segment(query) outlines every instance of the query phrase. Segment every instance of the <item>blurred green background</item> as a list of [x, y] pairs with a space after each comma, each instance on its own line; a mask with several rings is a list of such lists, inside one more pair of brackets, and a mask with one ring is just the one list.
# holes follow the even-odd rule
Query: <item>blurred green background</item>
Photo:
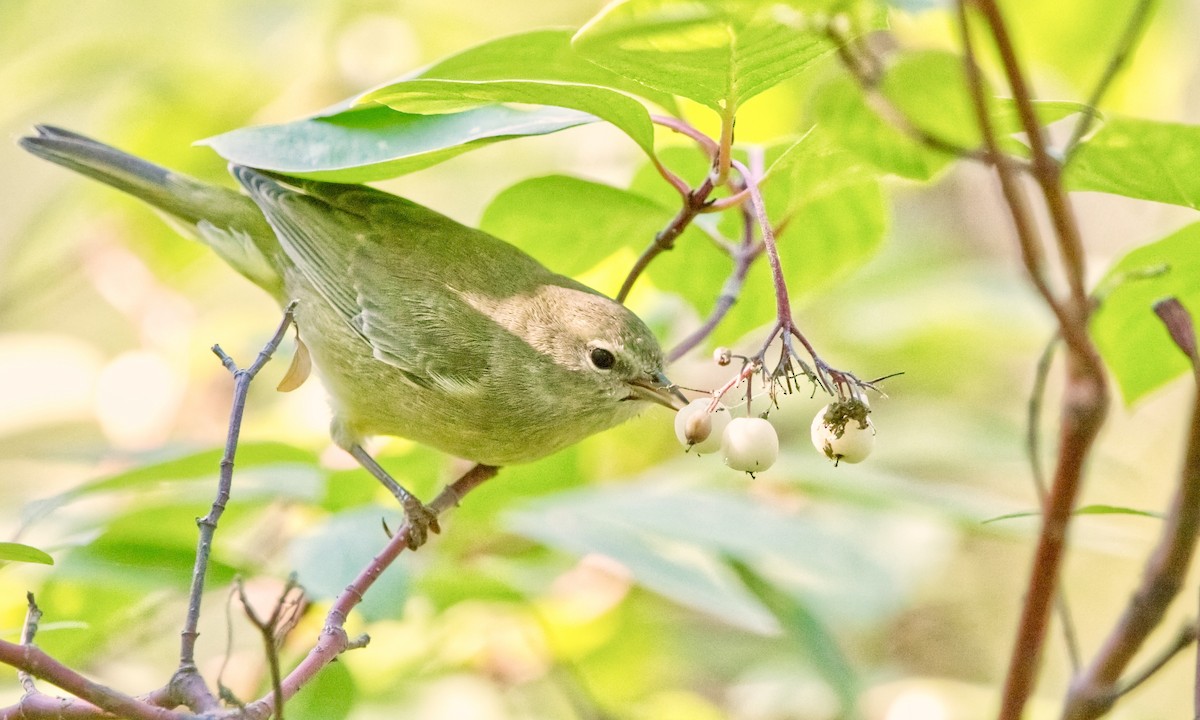
[[[993, 710], [1024, 585], [1035, 520], [980, 521], [1036, 506], [1023, 451], [1025, 407], [1036, 360], [1052, 326], [1024, 279], [992, 178], [980, 168], [961, 165], [928, 186], [890, 183], [891, 227], [883, 251], [862, 270], [798, 304], [800, 323], [828, 362], [868, 378], [902, 370], [874, 409], [878, 449], [865, 465], [832, 468], [808, 444], [808, 421], [823, 401], [795, 394], [775, 415], [785, 447], [779, 464], [752, 480], [678, 449], [667, 413], [656, 411], [535, 465], [507, 470], [455, 511], [444, 535], [391, 570], [350, 624], [374, 640], [331, 667], [295, 703], [294, 717], [834, 719], [852, 697], [862, 717], [895, 720], [989, 717]], [[0, 536], [50, 550], [58, 566], [0, 566], [0, 634], [16, 639], [27, 589], [36, 591], [46, 615], [38, 643], [100, 680], [135, 694], [165, 683], [172, 669], [196, 518], [208, 508], [232, 381], [208, 349], [215, 341], [246, 365], [279, 320], [276, 306], [202, 247], [181, 239], [137, 202], [27, 156], [12, 142], [0, 143]], [[228, 183], [221, 158], [191, 142], [243, 125], [294, 119], [477, 42], [536, 27], [579, 26], [601, 8], [600, 2], [354, 1], [215, 0], [164, 3], [147, 0], [1, 0], [0, 11], [0, 129], [12, 140], [40, 121], [61, 125], [202, 178]], [[315, 603], [283, 649], [288, 662], [311, 645], [328, 599], [384, 540], [378, 520], [398, 516], [370, 479], [328, 443], [325, 398], [315, 382], [288, 396], [271, 389], [286, 365], [276, 360], [252, 391], [233, 503], [220, 532], [201, 639], [202, 670], [248, 699], [264, 691], [265, 665], [245, 621], [225, 617], [229, 579], [246, 576], [252, 596], [268, 603], [294, 569]], [[624, 187], [642, 162], [636, 147], [613, 129], [586, 127], [551, 136], [497, 144], [382, 186], [473, 225], [499, 191], [522, 179], [563, 172]], [[1133, 407], [1114, 406], [1082, 502], [1161, 509], [1177, 473], [1189, 385], [1181, 379]], [[1125, 1], [1008, 3], [1008, 13], [1042, 98], [1085, 100], [1127, 13]], [[1077, 522], [1065, 580], [1085, 652], [1094, 649], [1124, 602], [1159, 527], [1150, 517], [1088, 516]], [[1187, 29], [1200, 26], [1200, 2], [1180, 0], [1164, 5], [1105, 110], [1200, 123], [1200, 60]], [[1075, 198], [1096, 279], [1119, 254], [1195, 219], [1193, 211], [1082, 193]], [[751, 101], [738, 121], [739, 141], [766, 141], [803, 130], [806, 94], [828, 65]], [[1179, 659], [1119, 707], [1114, 718], [1178, 717], [1191, 695], [1191, 663]], [[434, 453], [396, 441], [380, 445], [387, 466], [426, 497], [461, 468]], [[647, 287], [634, 306], [667, 338], [680, 338], [699, 318], [671, 293]], [[893, 37], [905, 47], [947, 48], [954, 33], [944, 13], [893, 16]], [[1056, 628], [1033, 717], [1052, 717], [1070, 671]], [[670, 371], [684, 385], [710, 387], [725, 377], [702, 350]], [[585, 275], [600, 290], [614, 292], [628, 258], [620, 257]], [[743, 562], [770, 588], [757, 597], [738, 579], [727, 559]], [[0, 706], [20, 697], [14, 672], [0, 671]], [[1151, 645], [1164, 644], [1190, 611], [1182, 606]], [[184, 458], [149, 476], [120, 473], [173, 458]], [[759, 339], [718, 336], [719, 343], [750, 347]], [[114, 484], [70, 492], [115, 474]]]

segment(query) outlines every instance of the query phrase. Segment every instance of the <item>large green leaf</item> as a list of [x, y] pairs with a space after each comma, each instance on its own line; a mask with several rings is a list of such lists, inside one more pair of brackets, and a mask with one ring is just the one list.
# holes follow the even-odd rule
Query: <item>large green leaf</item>
[[835, 47], [821, 31], [809, 30], [804, 11], [814, 3], [768, 2], [764, 0], [617, 0], [606, 7], [576, 34], [573, 45], [581, 54], [600, 65], [653, 88], [697, 101], [717, 112], [732, 114], [745, 101], [795, 74]]
[[1093, 137], [1084, 142], [1070, 158], [1065, 177], [1068, 186], [1074, 190], [1092, 190], [1200, 209], [1200, 126], [1130, 118], [1109, 118]]
[[542, 80], [602, 86], [641, 96], [667, 109], [674, 110], [676, 105], [674, 96], [653, 89], [610, 71], [583, 58], [570, 44], [575, 31], [566, 29], [543, 29], [495, 39], [442, 60], [412, 76], [398, 79], [489, 80]]
[[781, 591], [759, 575], [745, 562], [734, 559], [731, 564], [741, 580], [781, 623], [784, 631], [793, 642], [804, 648], [822, 677], [836, 693], [847, 717], [857, 717], [853, 712], [862, 685], [854, 667], [842, 651], [830, 627], [794, 596]]
[[[486, 209], [480, 223], [481, 229], [519, 246], [559, 273], [575, 276], [587, 271], [622, 248], [637, 252], [648, 244], [658, 230], [670, 220], [672, 211], [636, 194], [610, 186], [569, 176], [553, 175], [523, 181], [502, 191]], [[600, 288], [611, 293], [617, 288]]]
[[790, 293], [795, 297], [823, 289], [870, 259], [881, 246], [887, 229], [888, 208], [874, 170], [856, 156], [840, 148], [818, 127], [780, 153], [778, 148], [768, 149], [767, 158], [778, 157], [771, 165], [763, 184], [764, 199], [774, 225], [785, 224], [777, 239]]
[[[99, 581], [150, 590], [166, 590], [182, 594], [187, 590], [194, 568], [197, 537], [195, 507], [189, 504], [174, 504], [140, 508], [124, 513], [105, 524], [101, 533], [85, 545], [72, 549], [59, 563], [55, 577], [59, 579]], [[229, 582], [237, 573], [251, 570], [246, 564], [234, 561], [218, 541], [210, 560], [207, 579], [211, 587]], [[255, 516], [262, 508], [248, 508], [245, 503], [229, 504], [222, 518], [222, 526], [226, 531]]]
[[629, 506], [612, 492], [589, 490], [565, 493], [510, 516], [510, 527], [516, 532], [570, 554], [581, 556], [598, 552], [616, 560], [629, 569], [641, 585], [679, 603], [718, 618], [736, 627], [762, 634], [776, 634], [779, 630], [778, 622], [744, 587], [733, 572], [715, 555], [692, 543], [669, 534], [655, 531], [651, 522], [651, 509], [666, 510], [661, 503], [653, 503], [632, 517], [628, 515]]
[[546, 134], [597, 121], [594, 116], [568, 109], [549, 107], [526, 110], [494, 105], [455, 113], [432, 115], [405, 114], [383, 106], [369, 106], [310, 117], [289, 123], [243, 128], [201, 141], [232, 162], [300, 177], [347, 183], [380, 180], [423, 169], [475, 148], [505, 139]]
[[920, 519], [829, 507], [790, 512], [734, 492], [680, 487], [671, 483], [672, 468], [665, 468], [642, 481], [562, 493], [533, 503], [510, 516], [510, 525], [516, 532], [577, 556], [597, 551], [622, 563], [640, 584], [680, 604], [715, 616], [732, 625], [757, 632], [778, 632], [778, 621], [732, 572], [727, 560], [733, 558], [751, 567], [755, 573], [826, 619], [850, 625], [875, 623], [897, 609], [915, 585], [911, 568], [897, 566], [895, 555], [929, 557], [945, 538]]
[[[663, 206], [637, 193], [562, 175], [523, 181], [501, 193], [483, 214], [482, 228], [529, 251], [558, 272], [577, 275], [623, 249], [633, 257], [653, 241], [655, 234], [668, 224], [678, 209]], [[702, 314], [709, 313], [734, 263], [697, 229], [689, 228], [676, 242], [675, 249], [659, 255], [648, 267], [647, 276], [658, 288], [679, 294]], [[755, 263], [744, 291], [721, 328], [734, 337], [771, 320], [774, 305], [769, 276], [763, 262]], [[619, 289], [619, 278], [611, 285], [596, 288], [612, 295]], [[709, 222], [714, 218], [702, 217], [696, 222]]]
[[914, 180], [929, 180], [953, 160], [952, 154], [934, 150], [920, 143], [883, 118], [869, 106], [865, 97], [855, 81], [848, 76], [839, 76], [821, 86], [814, 95], [810, 106], [815, 122], [845, 149], [858, 155], [881, 170]]
[[[902, 123], [956, 147], [971, 151], [983, 145], [976, 112], [968, 92], [961, 57], [941, 51], [919, 51], [902, 55], [889, 67], [878, 88], [894, 117], [886, 116], [870, 103], [854, 80], [845, 76], [835, 78], [817, 91], [812, 102], [813, 113], [820, 127], [846, 149], [859, 155], [881, 169], [905, 177], [920, 180], [929, 180], [954, 159], [953, 154], [923, 144], [897, 124]], [[1023, 129], [1012, 99], [994, 97], [990, 88], [985, 88], [993, 129], [1002, 145], [1011, 152], [1024, 155], [1026, 147], [1010, 137]], [[1039, 124], [1046, 125], [1081, 111], [1084, 106], [1075, 102], [1046, 101], [1034, 103]]]
[[620, 92], [599, 86], [573, 83], [521, 80], [470, 80], [416, 79], [391, 84], [363, 96], [361, 103], [380, 103], [402, 113], [429, 114], [455, 113], [493, 103], [519, 103], [569, 108], [591, 114], [612, 124], [627, 134], [650, 156], [654, 153], [654, 130], [648, 111], [640, 102]]
[[[181, 481], [208, 480], [214, 492], [219, 474], [219, 465], [225, 451], [221, 447], [156, 462], [147, 462], [127, 471], [88, 482], [55, 495], [28, 503], [22, 510], [22, 521], [27, 526], [42, 519], [61, 507], [75, 501], [100, 494], [134, 491], [144, 495], [155, 489]], [[239, 497], [254, 493], [255, 486], [267, 486], [269, 492], [279, 496], [313, 496], [323, 475], [317, 468], [316, 454], [280, 443], [259, 442], [240, 444], [235, 459], [235, 468]]]
[[1151, 308], [1157, 301], [1174, 296], [1196, 316], [1200, 316], [1200, 223], [1196, 223], [1160, 240], [1133, 250], [1114, 265], [1101, 284], [1117, 284], [1104, 300], [1092, 319], [1091, 331], [1100, 352], [1116, 379], [1126, 403], [1131, 403], [1190, 369], [1189, 361], [1173, 342], [1164, 326]]
[[952, 53], [936, 51], [905, 53], [893, 66], [889, 67], [880, 84], [880, 90], [902, 114], [917, 126], [946, 141], [971, 149], [982, 144], [976, 115], [968, 90], [961, 58]]

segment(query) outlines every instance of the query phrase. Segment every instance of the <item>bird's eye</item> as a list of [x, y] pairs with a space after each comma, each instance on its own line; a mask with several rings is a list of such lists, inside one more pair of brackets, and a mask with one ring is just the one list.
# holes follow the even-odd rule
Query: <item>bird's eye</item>
[[616, 359], [613, 353], [607, 349], [598, 347], [591, 350], [589, 357], [591, 362], [597, 369], [604, 370], [610, 369], [616, 364]]

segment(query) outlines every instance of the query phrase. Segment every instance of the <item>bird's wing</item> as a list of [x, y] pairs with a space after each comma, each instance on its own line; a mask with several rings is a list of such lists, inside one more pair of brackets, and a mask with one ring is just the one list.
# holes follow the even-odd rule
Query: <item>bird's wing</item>
[[278, 236], [281, 247], [299, 272], [345, 323], [369, 345], [374, 358], [400, 369], [413, 383], [455, 393], [469, 392], [478, 386], [487, 366], [490, 348], [489, 319], [445, 287], [444, 270], [423, 246], [429, 241], [420, 235], [451, 228], [428, 227], [429, 217], [408, 211], [413, 208], [452, 224], [449, 219], [391, 195], [365, 187], [287, 180], [306, 192], [298, 192], [260, 172], [235, 165], [234, 174], [257, 203]]

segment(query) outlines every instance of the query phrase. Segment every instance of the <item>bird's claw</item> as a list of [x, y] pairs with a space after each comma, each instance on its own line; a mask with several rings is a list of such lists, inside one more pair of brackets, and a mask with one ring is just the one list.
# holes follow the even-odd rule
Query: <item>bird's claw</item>
[[427, 506], [415, 500], [412, 504], [406, 505], [405, 510], [407, 529], [407, 545], [410, 550], [416, 550], [427, 541], [430, 531], [434, 533], [440, 533], [440, 527], [436, 514]]

